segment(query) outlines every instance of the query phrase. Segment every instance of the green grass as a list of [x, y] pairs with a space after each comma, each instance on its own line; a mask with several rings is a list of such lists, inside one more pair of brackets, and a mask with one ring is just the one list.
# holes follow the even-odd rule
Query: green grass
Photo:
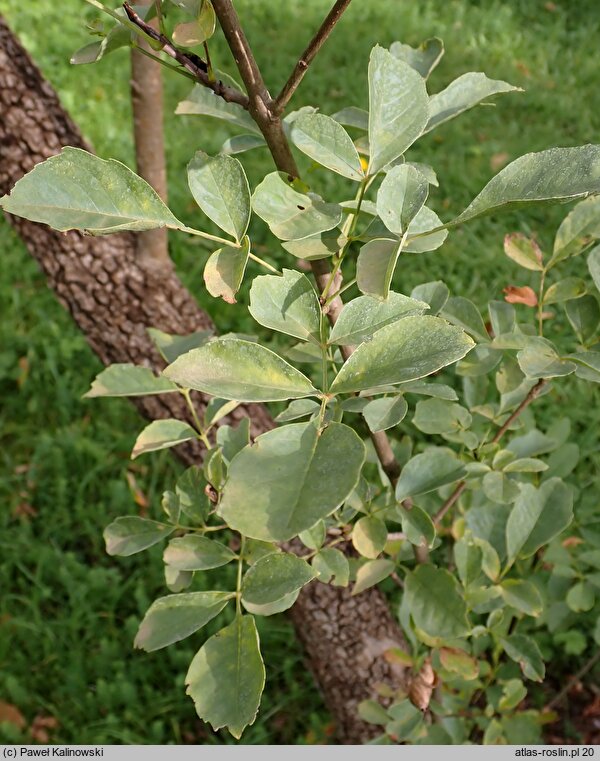
[[[230, 742], [225, 734], [214, 735], [196, 719], [191, 701], [183, 694], [183, 674], [201, 637], [151, 655], [131, 650], [137, 622], [152, 599], [164, 591], [159, 551], [124, 560], [106, 557], [100, 533], [111, 518], [136, 511], [125, 473], [133, 474], [156, 516], [161, 491], [171, 485], [179, 466], [166, 454], [155, 455], [132, 467], [127, 458], [141, 420], [125, 401], [81, 401], [81, 395], [101, 366], [49, 289], [38, 268], [6, 223], [0, 222], [0, 492], [1, 508], [0, 698], [18, 706], [30, 723], [36, 714], [55, 715], [60, 723], [52, 737], [63, 742]], [[445, 40], [447, 55], [430, 80], [434, 92], [465, 71], [478, 70], [525, 88], [525, 93], [497, 98], [495, 106], [476, 109], [419, 142], [410, 155], [435, 167], [442, 187], [433, 194], [433, 205], [444, 219], [461, 210], [493, 174], [491, 165], [503, 153], [509, 160], [529, 151], [599, 141], [597, 43], [600, 21], [595, 0], [558, 1], [550, 11], [540, 0], [434, 0], [424, 3], [356, 0], [307, 76], [291, 105], [317, 104], [328, 114], [346, 105], [366, 105], [366, 65], [371, 45], [400, 39], [413, 44], [435, 34]], [[87, 40], [82, 23], [97, 16], [82, 0], [0, 1], [0, 7], [99, 154], [132, 163], [127, 55], [119, 51], [95, 67], [69, 67], [68, 56]], [[418, 281], [444, 279], [453, 290], [482, 304], [510, 283], [529, 284], [529, 279], [501, 254], [503, 234], [514, 229], [536, 234], [547, 248], [565, 209], [548, 207], [481, 221], [452, 234], [441, 252], [402, 259], [394, 287], [407, 294]], [[261, 715], [242, 741], [249, 743], [297, 743], [324, 739], [328, 722], [286, 618], [280, 616], [260, 623], [269, 676]], [[329, 5], [325, 0], [274, 2], [241, 0], [237, 4], [271, 89], [276, 92]], [[190, 89], [186, 79], [166, 79], [167, 125], [172, 208], [189, 224], [205, 225], [182, 180], [185, 166], [196, 148], [215, 152], [230, 133], [221, 123], [171, 115], [176, 104]], [[210, 300], [203, 290], [201, 272], [207, 249], [172, 237], [173, 256], [187, 285], [210, 310], [221, 330], [255, 330], [246, 312]], [[574, 420], [575, 438], [585, 451], [584, 474], [597, 467], [598, 393], [577, 382], [553, 397]], [[253, 234], [261, 254], [283, 261], [281, 251], [258, 222]], [[265, 151], [257, 150], [243, 159], [253, 183], [270, 164]], [[330, 194], [348, 192], [316, 171], [310, 180]], [[214, 46], [217, 66], [232, 71], [223, 45]], [[0, 739], [17, 740], [22, 736], [5, 724]], [[569, 265], [574, 275], [584, 266], [581, 257]]]

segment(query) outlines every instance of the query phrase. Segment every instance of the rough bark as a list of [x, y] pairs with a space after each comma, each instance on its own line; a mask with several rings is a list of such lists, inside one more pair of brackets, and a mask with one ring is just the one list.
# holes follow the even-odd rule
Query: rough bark
[[[183, 334], [213, 326], [210, 319], [199, 307], [171, 269], [158, 275], [136, 259], [134, 237], [128, 234], [99, 237], [84, 236], [76, 232], [60, 234], [45, 226], [10, 216], [10, 220], [47, 276], [48, 282], [86, 336], [89, 343], [104, 363], [132, 362], [161, 368], [162, 363], [148, 338], [146, 328], [153, 325], [167, 332]], [[402, 645], [402, 635], [377, 589], [351, 598], [349, 591], [315, 583], [299, 596], [292, 615], [308, 657], [338, 727], [341, 742], [360, 743], [373, 736], [374, 727], [357, 719], [356, 703], [372, 694], [376, 682], [398, 684], [399, 676], [381, 655], [386, 648]], [[0, 16], [0, 195], [8, 192], [17, 180], [37, 163], [58, 152], [65, 145], [87, 147], [73, 122], [62, 108], [52, 87], [46, 82]], [[148, 419], [187, 415], [178, 394], [138, 399], [137, 406]], [[250, 415], [254, 436], [274, 426], [264, 407], [250, 405], [237, 409], [234, 416]], [[185, 462], [198, 461], [202, 454], [198, 448], [178, 448]]]
[[[133, 123], [137, 173], [145, 179], [156, 191], [163, 200], [167, 203], [167, 178], [164, 145], [162, 75], [161, 66], [136, 49], [131, 50], [131, 88]], [[146, 268], [157, 268], [162, 271], [170, 266], [168, 250], [168, 234], [166, 228], [142, 232], [137, 238], [137, 251]], [[138, 5], [150, 5], [154, 0], [138, 0]], [[149, 45], [140, 38], [139, 45], [150, 51]]]

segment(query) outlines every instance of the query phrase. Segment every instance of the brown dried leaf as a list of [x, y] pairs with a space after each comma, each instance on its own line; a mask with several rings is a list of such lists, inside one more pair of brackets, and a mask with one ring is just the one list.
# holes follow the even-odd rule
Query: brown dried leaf
[[408, 696], [411, 702], [423, 712], [428, 709], [437, 679], [430, 660], [428, 657], [424, 662], [419, 672], [414, 678], [410, 684]]
[[533, 289], [527, 286], [514, 286], [510, 285], [503, 289], [505, 296], [505, 301], [512, 304], [523, 304], [530, 307], [534, 307], [538, 304], [537, 296]]
[[12, 724], [19, 729], [23, 729], [26, 724], [25, 718], [18, 708], [11, 704], [0, 700], [0, 723], [5, 722]]
[[134, 501], [140, 508], [139, 514], [143, 517], [146, 515], [149, 507], [149, 500], [139, 486], [138, 487], [137, 481], [133, 473], [129, 469], [126, 472], [126, 478]]
[[506, 152], [500, 152], [491, 156], [490, 161], [490, 167], [492, 171], [497, 172], [504, 167], [508, 163], [510, 159], [510, 155]]

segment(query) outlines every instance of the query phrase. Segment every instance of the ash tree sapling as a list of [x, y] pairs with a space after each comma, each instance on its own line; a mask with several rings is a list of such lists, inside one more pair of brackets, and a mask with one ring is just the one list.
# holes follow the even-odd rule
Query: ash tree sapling
[[[329, 117], [309, 106], [281, 117], [307, 67], [350, 0], [338, 0], [277, 99], [270, 98], [230, 0], [161, 0], [149, 8], [108, 9], [96, 0], [86, 0], [113, 19], [101, 38], [73, 56], [76, 63], [95, 62], [116, 48], [146, 39], [164, 65], [196, 82], [176, 112], [221, 119], [240, 129], [215, 157], [197, 150], [186, 169], [189, 189], [200, 210], [223, 232], [217, 236], [181, 222], [148, 184], [123, 165], [71, 147], [33, 168], [0, 203], [5, 211], [64, 230], [79, 229], [94, 235], [165, 228], [206, 240], [216, 248], [206, 261], [204, 279], [208, 293], [233, 305], [244, 278], [252, 280], [248, 310], [258, 325], [288, 337], [288, 349], [277, 352], [250, 336], [172, 335], [151, 331], [167, 365], [159, 377], [143, 366], [112, 365], [95, 378], [87, 397], [182, 394], [195, 424], [172, 419], [152, 422], [137, 436], [132, 458], [198, 438], [206, 448], [204, 464], [189, 468], [162, 498], [163, 520], [119, 517], [104, 531], [108, 553], [127, 556], [164, 541], [165, 582], [171, 593], [153, 602], [140, 625], [134, 646], [153, 652], [193, 635], [222, 612], [229, 623], [204, 642], [191, 663], [185, 681], [199, 716], [217, 729], [225, 727], [238, 739], [257, 714], [266, 676], [254, 617], [286, 611], [310, 581], [353, 587], [354, 595], [392, 576], [402, 587], [399, 617], [410, 648], [387, 654], [413, 675], [402, 693], [380, 686], [386, 704], [371, 699], [360, 705], [361, 718], [381, 725], [381, 742], [536, 742], [547, 712], [520, 708], [530, 682], [544, 680], [544, 662], [535, 634], [540, 625], [559, 632], [573, 612], [596, 615], [600, 540], [594, 510], [566, 480], [578, 461], [578, 446], [568, 442], [569, 420], [557, 419], [545, 432], [536, 428], [529, 406], [569, 375], [600, 383], [599, 325], [600, 251], [600, 178], [600, 145], [551, 149], [523, 156], [501, 170], [459, 216], [444, 223], [426, 203], [438, 180], [432, 167], [411, 161], [409, 150], [418, 138], [492, 96], [519, 89], [479, 73], [464, 74], [439, 93], [429, 95], [426, 79], [443, 55], [442, 41], [432, 38], [416, 48], [400, 43], [373, 49], [368, 66], [369, 112], [350, 106]], [[510, 286], [505, 301], [490, 301], [485, 319], [475, 304], [433, 279], [405, 295], [392, 290], [398, 260], [439, 250], [451, 229], [482, 216], [533, 203], [578, 200], [558, 230], [551, 255], [521, 233], [506, 236], [505, 253], [535, 285]], [[234, 428], [218, 423], [242, 402], [288, 403], [277, 416], [278, 427], [250, 441], [248, 420]], [[323, 199], [299, 176], [290, 145], [341, 179], [342, 197]], [[234, 55], [245, 87], [214, 69], [207, 46], [218, 20]], [[251, 188], [238, 155], [265, 144], [277, 167]], [[588, 252], [589, 277], [554, 278], [562, 262]], [[255, 255], [251, 238], [263, 220], [272, 234], [272, 263]], [[219, 590], [193, 591], [200, 572], [232, 565]], [[573, 522], [574, 504], [583, 541], [566, 547], [555, 539]], [[192, 403], [192, 389], [213, 397], [201, 418]], [[295, 259], [310, 264], [312, 277], [294, 265]], [[146, 23], [156, 13], [159, 32]], [[269, 271], [255, 276], [254, 263]], [[557, 324], [549, 339], [544, 328]]]

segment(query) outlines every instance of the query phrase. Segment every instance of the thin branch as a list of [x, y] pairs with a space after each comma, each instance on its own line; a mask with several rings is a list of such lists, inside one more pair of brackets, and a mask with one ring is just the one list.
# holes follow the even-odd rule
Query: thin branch
[[298, 169], [286, 138], [280, 118], [271, 111], [272, 99], [266, 87], [260, 71], [231, 0], [213, 0], [214, 9], [248, 94], [248, 110], [264, 137], [278, 169], [293, 177], [298, 177]]
[[548, 382], [544, 379], [540, 379], [531, 389], [525, 398], [512, 414], [509, 417], [497, 432], [490, 443], [497, 444], [513, 423], [521, 414], [541, 393]]
[[313, 60], [333, 30], [342, 15], [352, 0], [337, 0], [332, 9], [300, 58], [293, 71], [276, 100], [273, 107], [276, 113], [281, 114], [296, 90]]
[[552, 709], [560, 703], [564, 697], [566, 697], [575, 684], [600, 661], [600, 650], [598, 650], [581, 668], [568, 682], [565, 686], [546, 706], [546, 710]]
[[[525, 398], [499, 429], [491, 441], [494, 444], [498, 443], [513, 423], [522, 413], [541, 393], [548, 382], [544, 379], [540, 379], [530, 390]], [[462, 494], [466, 487], [466, 481], [460, 481], [450, 496], [435, 515], [433, 519], [434, 524], [438, 525], [447, 513], [454, 505]]]
[[248, 97], [240, 91], [226, 85], [221, 81], [211, 81], [208, 71], [208, 66], [201, 58], [193, 54], [187, 54], [176, 48], [166, 36], [156, 30], [139, 16], [126, 1], [123, 7], [130, 21], [134, 24], [148, 37], [160, 44], [161, 50], [175, 60], [199, 83], [210, 89], [225, 101], [236, 103], [248, 110]]

